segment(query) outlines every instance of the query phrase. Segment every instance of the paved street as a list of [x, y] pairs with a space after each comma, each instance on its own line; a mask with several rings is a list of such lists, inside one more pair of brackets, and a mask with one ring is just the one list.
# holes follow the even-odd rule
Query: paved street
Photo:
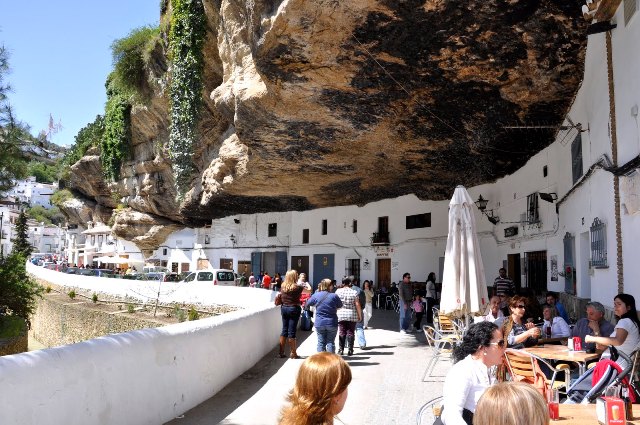
[[[426, 346], [424, 334], [400, 335], [397, 331], [397, 315], [394, 311], [374, 310], [371, 328], [366, 331], [368, 350], [360, 350], [356, 347], [354, 355], [347, 359], [352, 369], [353, 377], [346, 406], [339, 418], [345, 425], [372, 424], [395, 424], [402, 425], [415, 424], [416, 413], [424, 402], [440, 395], [444, 376], [450, 365], [449, 361], [440, 361], [434, 372], [434, 377], [421, 382], [430, 350]], [[168, 424], [173, 425], [210, 425], [214, 424], [237, 425], [254, 425], [275, 424], [287, 393], [293, 385], [301, 360], [278, 359], [275, 346], [273, 351], [263, 358], [256, 366], [234, 381], [215, 396]], [[315, 352], [316, 338], [314, 332], [299, 332], [300, 346], [298, 352], [304, 359]], [[242, 355], [242, 349], [238, 346], [238, 356]], [[274, 334], [274, 346], [278, 339]]]

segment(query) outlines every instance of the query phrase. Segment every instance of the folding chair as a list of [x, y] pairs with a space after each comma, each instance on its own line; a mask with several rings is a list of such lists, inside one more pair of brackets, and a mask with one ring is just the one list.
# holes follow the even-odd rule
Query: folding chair
[[443, 335], [437, 330], [431, 326], [427, 325], [423, 325], [423, 330], [426, 337], [427, 343], [431, 348], [431, 357], [428, 362], [425, 372], [422, 379], [424, 381], [427, 376], [431, 376], [438, 360], [438, 359], [447, 357], [451, 358], [452, 351], [459, 339]]
[[[511, 376], [511, 380], [528, 382], [534, 384], [540, 379], [544, 379], [544, 383], [547, 387], [559, 389], [564, 387], [565, 393], [569, 387], [569, 378], [570, 366], [566, 364], [560, 364], [556, 368], [543, 359], [530, 353], [521, 350], [507, 349], [505, 355], [509, 372]], [[552, 376], [550, 380], [543, 373], [538, 365], [543, 364], [552, 372]], [[565, 372], [565, 377], [564, 381], [556, 381], [557, 372]]]
[[440, 417], [442, 410], [442, 404], [443, 396], [439, 396], [429, 401], [422, 405], [417, 414], [416, 421], [416, 425], [429, 424], [433, 424], [436, 418]]
[[434, 316], [434, 326], [442, 335], [447, 336], [453, 337], [457, 340], [461, 340], [463, 335], [463, 331], [455, 320], [450, 317], [440, 313], [436, 316]]
[[398, 311], [397, 310], [397, 295], [395, 294], [391, 294], [393, 295], [387, 295], [385, 298], [385, 310], [388, 309], [389, 304], [391, 304], [391, 309]]

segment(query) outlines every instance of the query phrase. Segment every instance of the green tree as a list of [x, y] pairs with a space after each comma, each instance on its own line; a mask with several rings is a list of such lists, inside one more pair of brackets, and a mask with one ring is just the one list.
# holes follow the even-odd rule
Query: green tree
[[9, 69], [8, 62], [8, 54], [4, 47], [0, 45], [0, 192], [4, 192], [13, 186], [12, 180], [22, 178], [26, 176], [27, 168], [27, 162], [24, 157], [21, 147], [29, 141], [30, 136], [26, 127], [15, 119], [11, 106], [8, 101], [7, 94], [10, 89], [9, 85], [5, 83], [5, 76]]
[[42, 162], [36, 161], [31, 161], [28, 165], [28, 175], [36, 177], [36, 181], [42, 183], [52, 183], [58, 179], [58, 170], [57, 166], [53, 165], [48, 165]]
[[15, 227], [16, 237], [12, 240], [13, 244], [13, 248], [12, 253], [17, 253], [21, 254], [25, 258], [29, 256], [32, 251], [32, 247], [28, 239], [27, 214], [22, 210], [16, 222]]
[[6, 257], [0, 254], [0, 309], [13, 315], [21, 317], [27, 320], [35, 311], [37, 300], [42, 294], [43, 288], [36, 283], [26, 272], [26, 256], [22, 253], [14, 250]]

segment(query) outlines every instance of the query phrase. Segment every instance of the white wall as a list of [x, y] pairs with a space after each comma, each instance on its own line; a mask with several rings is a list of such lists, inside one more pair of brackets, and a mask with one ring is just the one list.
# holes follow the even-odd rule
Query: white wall
[[279, 310], [270, 305], [253, 311], [243, 310], [212, 318], [153, 329], [147, 329], [107, 336], [71, 345], [15, 355], [0, 357], [0, 397], [2, 401], [0, 412], [0, 423], [4, 425], [72, 425], [101, 424], [156, 425], [164, 423], [180, 415], [211, 397], [252, 366], [276, 345], [280, 322]]

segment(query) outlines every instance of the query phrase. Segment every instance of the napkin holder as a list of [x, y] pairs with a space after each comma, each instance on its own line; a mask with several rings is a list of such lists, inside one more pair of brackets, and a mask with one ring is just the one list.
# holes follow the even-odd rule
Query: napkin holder
[[600, 397], [596, 399], [596, 410], [598, 422], [603, 425], [626, 425], [625, 412], [625, 406], [622, 399], [614, 397]]

